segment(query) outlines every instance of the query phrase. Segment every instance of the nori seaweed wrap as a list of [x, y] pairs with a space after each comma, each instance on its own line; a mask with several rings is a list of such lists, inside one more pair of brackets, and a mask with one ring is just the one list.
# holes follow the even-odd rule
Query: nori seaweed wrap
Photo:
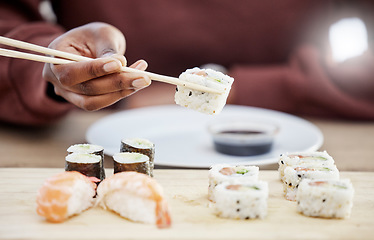
[[129, 171], [133, 171], [141, 173], [148, 175], [150, 175], [150, 170], [149, 157], [143, 154], [139, 153], [134, 153], [127, 152], [123, 153], [118, 153], [113, 156], [114, 170], [114, 174], [120, 172]]
[[146, 139], [138, 138], [133, 138], [129, 139], [124, 139], [121, 141], [120, 152], [134, 152], [143, 154], [149, 157], [150, 172], [150, 176], [153, 177], [154, 162], [155, 150], [155, 144], [150, 141]]
[[73, 153], [77, 153], [92, 154], [97, 155], [101, 157], [100, 166], [101, 170], [100, 177], [97, 177], [101, 180], [105, 179], [104, 160], [104, 148], [98, 145], [88, 144], [76, 144], [71, 146], [67, 149], [67, 150], [69, 154]]
[[97, 155], [93, 154], [83, 153], [71, 153], [66, 156], [65, 160], [65, 171], [77, 171], [89, 177], [95, 177], [101, 180], [102, 174], [101, 161], [101, 157]]

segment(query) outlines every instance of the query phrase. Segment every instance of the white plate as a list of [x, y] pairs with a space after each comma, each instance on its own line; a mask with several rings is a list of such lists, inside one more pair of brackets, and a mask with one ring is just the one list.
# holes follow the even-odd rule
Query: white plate
[[[219, 163], [263, 165], [277, 163], [279, 155], [286, 152], [307, 151], [314, 151], [319, 149], [323, 142], [323, 136], [320, 130], [313, 124], [303, 119], [285, 113], [264, 109], [244, 106], [226, 105], [222, 112], [216, 116], [207, 115], [175, 105], [150, 107], [127, 110], [112, 114], [99, 120], [90, 126], [86, 134], [86, 138], [89, 143], [101, 145], [108, 156], [119, 152], [121, 139], [138, 137], [148, 139], [156, 144], [155, 164], [162, 166], [197, 168], [208, 168], [212, 165]], [[207, 126], [210, 121], [223, 118], [250, 119], [257, 121], [273, 122], [279, 126], [280, 130], [274, 142], [273, 148], [269, 153], [257, 156], [241, 157], [225, 155], [215, 151], [211, 137], [207, 130]]]

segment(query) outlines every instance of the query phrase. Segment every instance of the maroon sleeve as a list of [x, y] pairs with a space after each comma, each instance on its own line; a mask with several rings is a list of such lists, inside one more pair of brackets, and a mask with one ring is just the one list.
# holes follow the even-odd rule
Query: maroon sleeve
[[[289, 63], [282, 66], [250, 67], [246, 66], [236, 66], [229, 72], [236, 80], [234, 84], [235, 103], [240, 104], [266, 108], [302, 115], [309, 115], [327, 117], [361, 120], [374, 120], [374, 99], [373, 95], [374, 89], [374, 68], [369, 66], [374, 66], [373, 58], [366, 58], [366, 64], [361, 64], [359, 68], [349, 69], [343, 64], [335, 67], [327, 66], [324, 62], [325, 57], [317, 48], [308, 45], [304, 45], [295, 50], [290, 57]], [[339, 82], [343, 83], [347, 81], [351, 81], [352, 85], [358, 84], [362, 84], [361, 89], [368, 88], [367, 92], [371, 93], [371, 99], [362, 95], [356, 95], [340, 86]]]
[[[65, 115], [73, 106], [68, 103], [54, 99], [47, 94], [47, 82], [43, 80], [42, 75], [43, 63], [34, 62], [26, 60], [15, 59], [4, 57], [0, 57], [0, 121], [8, 122], [27, 125], [40, 125], [53, 122]], [[36, 0], [0, 1], [0, 35], [11, 38], [47, 47], [49, 43], [59, 35], [64, 32], [62, 28], [56, 25], [45, 22], [39, 13], [38, 9], [40, 1]], [[16, 49], [11, 47], [1, 45], [0, 47], [11, 49]]]

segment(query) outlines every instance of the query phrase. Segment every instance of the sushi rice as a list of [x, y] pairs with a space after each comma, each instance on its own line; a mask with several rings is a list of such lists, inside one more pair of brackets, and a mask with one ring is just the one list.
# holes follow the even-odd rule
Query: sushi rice
[[104, 148], [102, 146], [91, 144], [73, 144], [75, 145], [71, 145], [67, 150], [69, 154], [72, 153], [87, 153], [99, 155], [103, 153]]
[[121, 141], [120, 152], [128, 152], [132, 153], [132, 152], [144, 154], [144, 155], [148, 156], [149, 160], [149, 175], [153, 177], [154, 162], [155, 154], [155, 144], [149, 140], [148, 139], [140, 138], [129, 138], [127, 139], [122, 139]]
[[[101, 180], [105, 179], [104, 160], [104, 149], [102, 146], [91, 144], [84, 143], [82, 144], [75, 144], [70, 146], [67, 150], [68, 154], [93, 154], [99, 156], [100, 156], [101, 159], [99, 165], [100, 169], [100, 173], [99, 176], [95, 176], [97, 177]], [[84, 157], [81, 162], [81, 163], [85, 163], [84, 162], [87, 157]], [[76, 163], [79, 163], [77, 160]], [[79, 172], [79, 169], [75, 169], [78, 170]]]
[[95, 177], [101, 180], [105, 179], [105, 175], [103, 175], [104, 169], [103, 170], [102, 160], [101, 156], [95, 154], [83, 153], [70, 153], [72, 154], [68, 154], [65, 158], [65, 171], [77, 171], [89, 177]]
[[253, 181], [258, 180], [259, 170], [259, 166], [251, 166], [237, 165], [237, 166], [225, 164], [217, 164], [212, 166], [208, 173], [209, 182], [208, 195], [208, 199], [214, 202], [215, 200], [214, 194], [216, 186], [221, 183], [225, 182], [232, 183], [244, 183]]
[[179, 78], [181, 80], [205, 86], [213, 89], [222, 90], [223, 92], [222, 94], [202, 92], [203, 91], [193, 90], [183, 86], [178, 85], [176, 89], [175, 98], [175, 102], [179, 105], [185, 107], [204, 113], [213, 115], [214, 114], [219, 114], [222, 110], [226, 103], [227, 98], [234, 80], [233, 78], [220, 72], [210, 69], [202, 69], [195, 67], [195, 68], [187, 70], [180, 75]]
[[322, 166], [331, 166], [335, 164], [335, 163], [334, 159], [325, 151], [321, 152], [316, 151], [318, 152], [296, 152], [284, 154], [281, 155], [278, 162], [279, 164], [279, 168], [278, 168], [280, 180], [284, 177], [284, 169], [288, 166], [293, 166], [299, 164], [318, 164]]
[[97, 193], [97, 200], [96, 204], [106, 209], [110, 209], [125, 218], [137, 222], [157, 224], [156, 225], [160, 228], [170, 227], [171, 221], [168, 204], [163, 192], [163, 189], [157, 181], [151, 177], [147, 175], [135, 172], [119, 172], [107, 178], [98, 186]]
[[329, 218], [347, 218], [350, 216], [353, 203], [354, 190], [351, 181], [348, 179], [335, 180], [315, 179], [316, 180], [305, 179], [300, 183], [297, 195], [297, 210], [301, 213], [307, 216]]
[[149, 157], [143, 154], [134, 152], [120, 152], [122, 153], [117, 153], [113, 155], [114, 171], [114, 173], [126, 171], [133, 171], [145, 174], [150, 175], [150, 168]]
[[253, 181], [251, 182], [234, 184], [226, 182], [221, 184], [217, 185], [215, 192], [215, 197], [216, 201], [215, 206], [215, 212], [219, 217], [237, 219], [251, 219], [258, 218], [263, 219], [267, 214], [268, 186], [267, 182], [261, 181]]
[[339, 180], [339, 171], [335, 165], [329, 166], [322, 166], [318, 164], [309, 164], [311, 163], [306, 164], [300, 164], [292, 166], [287, 166], [284, 171], [283, 184], [284, 193], [286, 198], [291, 201], [296, 201], [296, 195], [300, 182], [304, 179], [326, 179]]

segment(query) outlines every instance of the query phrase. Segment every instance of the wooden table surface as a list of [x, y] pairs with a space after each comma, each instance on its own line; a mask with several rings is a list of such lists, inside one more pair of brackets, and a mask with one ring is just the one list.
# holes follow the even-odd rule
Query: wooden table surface
[[[66, 154], [66, 149], [73, 144], [86, 142], [85, 137], [86, 131], [90, 125], [99, 119], [115, 112], [112, 110], [103, 110], [95, 112], [86, 112], [79, 110], [72, 112], [66, 117], [57, 123], [48, 127], [36, 128], [28, 128], [4, 124], [0, 124], [0, 167], [63, 167]], [[324, 136], [324, 143], [320, 150], [327, 150], [334, 158], [339, 169], [346, 171], [374, 171], [374, 122], [357, 122], [306, 118], [320, 128]], [[277, 165], [273, 164], [259, 167], [263, 170], [277, 170]], [[106, 161], [107, 164], [111, 164], [111, 161]]]
[[[45, 179], [64, 170], [60, 168], [0, 168], [0, 239], [101, 239], [236, 239], [373, 239], [374, 215], [374, 172], [341, 172], [341, 178], [350, 178], [355, 189], [354, 203], [351, 216], [347, 219], [326, 219], [306, 217], [296, 211], [296, 203], [284, 200], [282, 186], [276, 171], [260, 171], [260, 179], [268, 182], [269, 186], [268, 213], [264, 219], [240, 220], [223, 219], [216, 216], [213, 211], [214, 207], [207, 199], [208, 178], [206, 170], [187, 170], [165, 169], [154, 170], [155, 178], [162, 186], [171, 209], [172, 225], [169, 229], [159, 229], [154, 225], [135, 223], [120, 217], [116, 214], [98, 207], [92, 208], [59, 224], [49, 223], [36, 214], [36, 194]], [[113, 169], [106, 169], [108, 176], [112, 174]]]

